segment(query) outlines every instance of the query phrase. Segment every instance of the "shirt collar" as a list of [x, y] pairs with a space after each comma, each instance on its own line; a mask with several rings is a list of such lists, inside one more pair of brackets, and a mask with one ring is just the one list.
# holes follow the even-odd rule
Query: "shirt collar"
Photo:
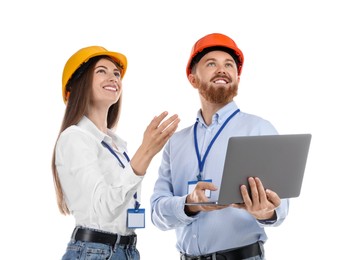
[[[212, 124], [223, 124], [223, 123], [231, 114], [231, 110], [232, 112], [238, 109], [238, 107], [235, 101], [232, 101], [226, 105], [216, 112], [213, 116], [212, 120]], [[206, 126], [206, 125], [203, 118], [201, 112], [201, 108], [197, 113], [197, 118], [196, 120], [202, 125]]]
[[77, 123], [77, 127], [78, 126], [92, 134], [95, 138], [101, 142], [104, 141], [109, 144], [113, 142], [117, 145], [126, 146], [126, 142], [123, 140], [110, 129], [107, 129], [107, 134], [106, 134], [99, 130], [96, 126], [88, 117], [84, 116], [83, 116], [81, 120]]

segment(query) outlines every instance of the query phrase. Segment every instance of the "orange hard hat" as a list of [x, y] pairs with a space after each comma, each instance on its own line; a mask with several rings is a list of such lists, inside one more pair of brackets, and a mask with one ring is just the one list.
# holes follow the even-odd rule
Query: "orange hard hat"
[[70, 57], [66, 63], [63, 71], [62, 80], [62, 94], [64, 103], [66, 103], [70, 93], [66, 90], [66, 86], [69, 80], [77, 69], [83, 64], [93, 57], [105, 55], [110, 57], [122, 68], [121, 75], [121, 79], [124, 76], [127, 68], [127, 60], [126, 56], [120, 53], [108, 51], [104, 47], [98, 46], [89, 46], [79, 50]]
[[[205, 36], [200, 39], [196, 42], [192, 48], [191, 52], [190, 57], [187, 64], [186, 71], [187, 77], [191, 73], [192, 63], [195, 58], [200, 57], [196, 62], [198, 62], [208, 51], [217, 50], [221, 49], [230, 53], [233, 58], [236, 59], [238, 68], [238, 75], [242, 74], [241, 73], [244, 60], [244, 56], [241, 50], [237, 46], [233, 40], [227, 36], [219, 33], [213, 33]], [[205, 53], [204, 50], [209, 50]]]

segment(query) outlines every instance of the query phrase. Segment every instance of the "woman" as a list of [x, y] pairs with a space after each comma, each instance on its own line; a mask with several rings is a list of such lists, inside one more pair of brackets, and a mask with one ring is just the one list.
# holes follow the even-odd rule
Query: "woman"
[[134, 228], [143, 225], [144, 210], [139, 208], [138, 196], [143, 178], [152, 159], [163, 147], [166, 142], [176, 130], [180, 120], [176, 114], [166, 119], [168, 113], [164, 112], [154, 118], [144, 132], [142, 143], [131, 159], [127, 154], [126, 143], [114, 131], [117, 125], [120, 115], [122, 95], [122, 80], [127, 68], [127, 59], [123, 54], [109, 51], [99, 46], [90, 46], [79, 50], [69, 58], [64, 68], [62, 82], [63, 99], [66, 104], [65, 113], [53, 154], [52, 167], [58, 205], [62, 214], [71, 214], [75, 217], [76, 227], [73, 232], [63, 259], [141, 259], [136, 246], [136, 236]]

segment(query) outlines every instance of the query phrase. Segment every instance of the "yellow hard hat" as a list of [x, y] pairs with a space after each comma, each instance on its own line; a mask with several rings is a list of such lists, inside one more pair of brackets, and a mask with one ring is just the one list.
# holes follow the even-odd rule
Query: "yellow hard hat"
[[98, 46], [89, 46], [79, 50], [70, 57], [66, 63], [63, 71], [62, 80], [62, 94], [64, 103], [66, 103], [68, 99], [69, 95], [68, 91], [66, 90], [66, 86], [69, 80], [74, 73], [79, 67], [90, 59], [90, 58], [103, 55], [107, 55], [113, 59], [120, 65], [122, 69], [121, 74], [121, 78], [123, 78], [125, 74], [127, 67], [127, 60], [126, 56], [120, 53], [108, 51], [104, 47]]

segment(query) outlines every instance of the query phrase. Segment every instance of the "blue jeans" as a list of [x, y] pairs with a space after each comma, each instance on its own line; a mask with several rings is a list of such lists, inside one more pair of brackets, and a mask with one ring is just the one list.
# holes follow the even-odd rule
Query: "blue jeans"
[[140, 255], [135, 245], [129, 246], [121, 245], [117, 245], [113, 248], [114, 247], [104, 244], [98, 243], [86, 242], [71, 240], [68, 245], [65, 253], [61, 260], [140, 260]]

